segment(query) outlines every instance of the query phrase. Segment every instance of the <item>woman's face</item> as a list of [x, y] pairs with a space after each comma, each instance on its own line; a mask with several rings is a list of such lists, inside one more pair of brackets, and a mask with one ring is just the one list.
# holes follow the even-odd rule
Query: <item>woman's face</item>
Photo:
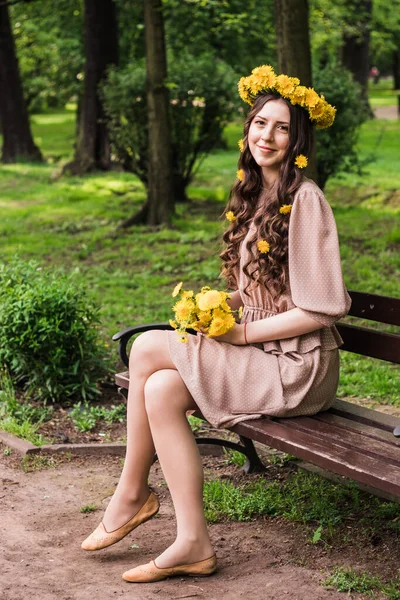
[[251, 122], [248, 135], [248, 144], [252, 155], [257, 164], [261, 167], [264, 179], [267, 183], [271, 183], [278, 177], [280, 167], [285, 155], [289, 142], [290, 111], [285, 101], [279, 99], [267, 101], [258, 112]]

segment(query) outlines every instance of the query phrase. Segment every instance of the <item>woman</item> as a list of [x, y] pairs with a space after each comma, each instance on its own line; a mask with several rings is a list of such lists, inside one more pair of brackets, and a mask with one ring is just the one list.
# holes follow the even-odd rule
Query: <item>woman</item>
[[304, 178], [300, 169], [305, 166], [312, 147], [312, 126], [327, 127], [334, 121], [335, 109], [314, 91], [301, 85], [298, 79], [275, 74], [270, 66], [262, 66], [238, 82], [241, 98], [252, 105], [245, 123], [237, 181], [232, 190], [226, 214], [230, 224], [224, 236], [227, 245], [222, 255], [223, 273], [233, 291], [230, 301], [232, 309], [244, 308], [241, 323], [222, 336], [211, 339], [202, 335], [190, 336], [186, 344], [180, 343], [175, 332], [153, 331], [141, 335], [133, 344], [130, 357], [130, 386], [128, 400], [128, 437], [126, 458], [121, 478], [100, 525], [81, 545], [86, 550], [96, 550], [114, 544], [158, 511], [158, 499], [149, 489], [147, 480], [155, 449], [171, 494], [177, 518], [177, 538], [156, 560], [123, 573], [123, 579], [132, 582], [158, 581], [173, 575], [211, 575], [216, 569], [216, 558], [209, 538], [203, 510], [203, 472], [200, 456], [186, 417], [186, 411], [198, 408], [213, 426], [221, 427], [262, 416], [288, 416], [312, 414], [329, 407], [335, 397], [338, 379], [338, 350], [341, 340], [333, 323], [348, 312], [350, 301], [342, 280], [336, 227], [332, 213], [321, 191], [313, 182]]

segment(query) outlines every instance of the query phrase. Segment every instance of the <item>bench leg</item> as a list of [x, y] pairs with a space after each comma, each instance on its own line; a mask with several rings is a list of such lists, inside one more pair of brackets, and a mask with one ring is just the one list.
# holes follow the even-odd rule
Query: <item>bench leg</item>
[[[253, 443], [250, 439], [240, 436], [241, 444], [220, 438], [204, 437], [195, 438], [195, 440], [198, 445], [205, 444], [211, 444], [228, 448], [240, 452], [246, 456], [246, 461], [243, 467], [244, 472], [247, 473], [264, 472], [266, 468], [259, 458]], [[153, 463], [158, 459], [156, 453], [154, 456]]]
[[127, 400], [128, 394], [128, 390], [126, 388], [118, 387], [118, 394], [124, 398], [126, 400]]
[[400, 425], [398, 425], [398, 427], [397, 425], [393, 431], [394, 436], [399, 437], [400, 437]]

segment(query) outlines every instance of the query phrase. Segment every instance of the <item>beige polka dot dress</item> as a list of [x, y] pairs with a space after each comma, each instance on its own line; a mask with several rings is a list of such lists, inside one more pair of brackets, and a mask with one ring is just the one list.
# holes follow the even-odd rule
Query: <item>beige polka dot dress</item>
[[[338, 383], [339, 369], [338, 347], [343, 343], [334, 323], [348, 312], [351, 301], [343, 283], [336, 226], [331, 209], [320, 189], [311, 180], [305, 180], [295, 194], [290, 215], [288, 248], [290, 288], [275, 301], [264, 285], [249, 291], [250, 295], [243, 293], [249, 280], [240, 267], [238, 275], [238, 284], [244, 308], [242, 322], [254, 322], [297, 307], [323, 326], [320, 330], [297, 337], [246, 346], [236, 346], [201, 336], [190, 336], [187, 344], [180, 343], [176, 332], [168, 332], [170, 354], [183, 380], [202, 413], [214, 427], [230, 426], [240, 421], [257, 418], [263, 415], [284, 417], [314, 414], [329, 407], [334, 400]], [[245, 239], [242, 244], [241, 267], [248, 259]], [[250, 226], [248, 237], [253, 232]]]

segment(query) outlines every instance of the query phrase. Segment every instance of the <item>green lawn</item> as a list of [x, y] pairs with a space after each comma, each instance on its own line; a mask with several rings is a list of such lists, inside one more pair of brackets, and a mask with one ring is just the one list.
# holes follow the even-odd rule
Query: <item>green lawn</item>
[[[0, 204], [2, 218], [0, 222], [0, 255], [9, 260], [17, 253], [22, 257], [37, 259], [44, 266], [61, 265], [79, 272], [101, 307], [101, 335], [107, 343], [112, 334], [129, 324], [169, 319], [172, 300], [169, 293], [177, 281], [183, 280], [186, 286], [198, 288], [206, 284], [218, 286], [220, 238], [224, 225], [220, 218], [237, 166], [237, 141], [241, 136], [241, 126], [234, 124], [226, 129], [228, 149], [216, 151], [203, 162], [189, 190], [191, 204], [178, 206], [173, 229], [138, 227], [128, 230], [116, 230], [121, 220], [135, 212], [145, 198], [145, 189], [135, 176], [118, 172], [98, 173], [83, 178], [59, 176], [59, 166], [72, 155], [75, 123], [73, 110], [65, 110], [32, 117], [34, 135], [47, 160], [44, 165], [21, 164], [0, 166]], [[397, 149], [400, 127], [397, 121], [374, 120], [363, 125], [360, 137], [361, 154], [368, 162], [363, 176], [349, 175], [328, 182], [326, 196], [333, 206], [338, 225], [346, 284], [352, 289], [399, 296], [400, 248], [400, 173]], [[375, 399], [400, 406], [400, 384], [397, 372], [389, 366], [377, 366], [374, 361], [346, 355], [343, 360], [340, 394]], [[110, 351], [116, 360], [116, 348], [111, 344]]]

